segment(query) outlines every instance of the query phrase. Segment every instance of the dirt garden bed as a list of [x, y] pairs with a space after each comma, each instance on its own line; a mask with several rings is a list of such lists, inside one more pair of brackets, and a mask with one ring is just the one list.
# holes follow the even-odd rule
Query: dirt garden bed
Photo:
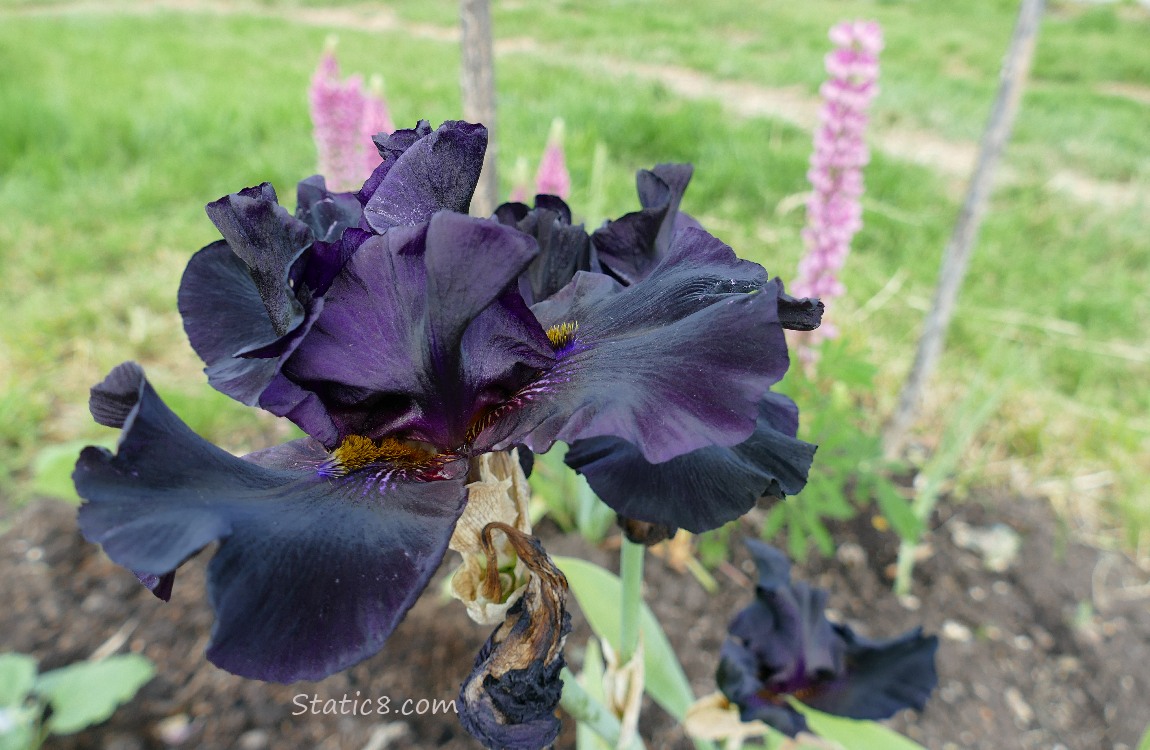
[[[1046, 503], [1031, 499], [997, 498], [991, 503], [944, 507], [931, 541], [931, 554], [917, 567], [914, 597], [901, 602], [891, 594], [887, 575], [895, 553], [895, 539], [875, 531], [866, 518], [837, 529], [838, 556], [797, 566], [796, 576], [831, 590], [832, 612], [871, 636], [889, 635], [920, 624], [943, 637], [939, 655], [940, 688], [923, 714], [898, 717], [894, 725], [931, 749], [956, 748], [1133, 748], [1150, 718], [1150, 599], [1143, 573], [1124, 558], [1066, 540]], [[382, 653], [355, 668], [320, 682], [284, 686], [245, 681], [216, 669], [202, 657], [213, 618], [203, 593], [205, 554], [183, 568], [170, 604], [158, 601], [77, 534], [73, 507], [45, 500], [16, 514], [0, 545], [0, 649], [33, 653], [47, 670], [87, 657], [104, 645], [144, 653], [157, 664], [157, 674], [135, 700], [102, 725], [77, 736], [50, 740], [48, 747], [147, 750], [171, 747], [250, 750], [304, 748], [477, 748], [452, 715], [414, 714], [420, 700], [452, 700], [487, 632], [468, 621], [460, 606], [428, 592], [406, 618]], [[698, 695], [713, 691], [713, 670], [728, 619], [751, 598], [746, 554], [734, 543], [733, 571], [717, 573], [720, 591], [709, 596], [695, 580], [652, 558], [648, 564], [646, 597], [665, 626]], [[1023, 540], [1018, 559], [1003, 573], [989, 572], [978, 555], [954, 544], [950, 531], [958, 521], [980, 528], [1003, 522]], [[642, 727], [649, 747], [690, 748], [680, 729], [652, 705]], [[580, 555], [611, 567], [616, 555], [544, 528], [543, 539], [552, 554]], [[364, 716], [322, 714], [323, 701], [357, 696], [388, 700], [389, 714]], [[578, 612], [567, 655], [577, 667], [589, 631]], [[574, 747], [573, 724], [567, 719], [558, 747]]]

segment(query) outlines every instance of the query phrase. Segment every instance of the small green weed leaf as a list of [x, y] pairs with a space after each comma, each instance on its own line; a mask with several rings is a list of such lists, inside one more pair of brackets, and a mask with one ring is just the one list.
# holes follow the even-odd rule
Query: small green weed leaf
[[917, 517], [911, 505], [897, 490], [895, 486], [886, 481], [877, 481], [875, 485], [875, 498], [883, 517], [887, 520], [900, 539], [916, 543], [923, 531], [924, 522]]
[[1137, 750], [1150, 750], [1150, 725], [1148, 725], [1146, 730], [1141, 739], [1136, 749]]
[[116, 655], [97, 662], [81, 662], [42, 674], [36, 682], [35, 691], [51, 704], [53, 713], [49, 721], [49, 731], [58, 734], [71, 734], [108, 719], [117, 706], [132, 699], [140, 688], [153, 677], [154, 667], [150, 660], [140, 655]]
[[848, 719], [820, 712], [797, 701], [791, 701], [791, 705], [805, 716], [812, 732], [825, 738], [839, 743], [848, 750], [925, 750], [922, 746], [876, 722]]
[[32, 463], [32, 489], [36, 494], [77, 503], [80, 498], [76, 493], [71, 477], [79, 454], [84, 447], [94, 444], [110, 447], [111, 443], [106, 440], [102, 442], [89, 440], [70, 442], [45, 446], [36, 455]]
[[27, 750], [33, 746], [35, 708], [0, 707], [0, 750]]
[[540, 498], [547, 510], [547, 514], [566, 532], [576, 528], [576, 522], [572, 514], [570, 496], [571, 491], [569, 478], [570, 470], [563, 464], [557, 450], [545, 454], [537, 455], [529, 484], [534, 495]]
[[[618, 652], [620, 633], [619, 603], [621, 599], [621, 582], [615, 574], [582, 559], [556, 556], [553, 561], [566, 576], [570, 589], [596, 635], [610, 643]], [[672, 648], [656, 618], [644, 602], [641, 617], [641, 629], [645, 659], [646, 690], [656, 702], [677, 719], [681, 720], [694, 699], [688, 680]]]
[[31, 691], [35, 682], [37, 670], [37, 662], [33, 657], [18, 653], [5, 653], [0, 655], [0, 709], [12, 706], [21, 706]]

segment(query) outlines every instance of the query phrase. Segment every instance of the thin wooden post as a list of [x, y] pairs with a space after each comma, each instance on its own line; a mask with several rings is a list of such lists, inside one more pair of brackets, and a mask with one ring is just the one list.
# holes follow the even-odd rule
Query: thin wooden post
[[461, 0], [461, 83], [464, 120], [485, 124], [489, 133], [489, 143], [484, 159], [481, 176], [472, 201], [471, 211], [473, 215], [489, 216], [497, 205], [498, 181], [496, 161], [497, 141], [493, 39], [489, 0]]
[[937, 364], [966, 270], [986, 209], [992, 186], [993, 176], [1010, 136], [1033, 58], [1039, 27], [1045, 4], [1044, 0], [1022, 0], [1019, 15], [1000, 75], [999, 89], [982, 138], [978, 160], [959, 216], [945, 251], [933, 302], [926, 319], [914, 362], [904, 385], [895, 411], [885, 429], [883, 439], [884, 453], [892, 459], [902, 452], [909, 431], [918, 413], [925, 387]]

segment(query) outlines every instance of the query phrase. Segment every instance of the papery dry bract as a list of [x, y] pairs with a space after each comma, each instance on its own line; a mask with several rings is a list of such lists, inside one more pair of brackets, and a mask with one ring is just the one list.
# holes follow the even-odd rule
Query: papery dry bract
[[472, 460], [471, 482], [467, 485], [468, 502], [451, 538], [449, 548], [463, 556], [463, 561], [451, 577], [451, 594], [467, 606], [468, 616], [478, 624], [493, 625], [505, 621], [508, 611], [518, 600], [528, 585], [529, 572], [525, 563], [518, 556], [510, 539], [501, 533], [494, 538], [501, 587], [499, 596], [493, 599], [484, 593], [487, 576], [487, 551], [482, 534], [490, 523], [503, 523], [526, 535], [531, 535], [529, 503], [531, 491], [520, 463], [518, 449], [507, 451], [486, 453]]

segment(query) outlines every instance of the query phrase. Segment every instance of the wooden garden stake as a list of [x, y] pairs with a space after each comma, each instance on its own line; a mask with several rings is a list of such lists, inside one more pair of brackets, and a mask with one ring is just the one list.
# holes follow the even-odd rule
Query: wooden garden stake
[[497, 203], [498, 183], [496, 160], [497, 142], [493, 40], [489, 0], [460, 0], [461, 24], [461, 82], [464, 119], [470, 122], [481, 123], [488, 128], [489, 142], [485, 155], [481, 175], [472, 201], [471, 214], [487, 217], [491, 215]]
[[992, 185], [993, 176], [1010, 136], [1035, 49], [1039, 26], [1045, 4], [1044, 0], [1022, 0], [1019, 15], [1000, 75], [1000, 86], [982, 139], [977, 163], [959, 216], [945, 251], [932, 306], [927, 316], [914, 362], [901, 392], [898, 404], [884, 432], [883, 447], [888, 458], [895, 458], [904, 447], [908, 431], [916, 418], [926, 384], [937, 364], [956, 301], [986, 208]]

